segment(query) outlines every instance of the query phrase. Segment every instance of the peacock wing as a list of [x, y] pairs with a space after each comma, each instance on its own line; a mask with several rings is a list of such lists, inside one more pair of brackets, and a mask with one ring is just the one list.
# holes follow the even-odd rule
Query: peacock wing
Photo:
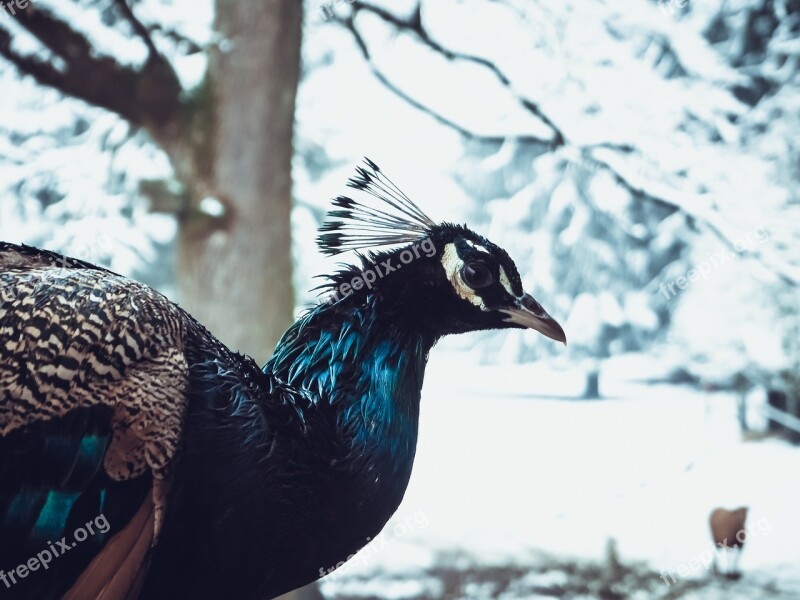
[[146, 569], [146, 557], [159, 532], [165, 507], [170, 465], [177, 448], [186, 407], [185, 389], [188, 369], [184, 351], [188, 331], [197, 325], [182, 310], [148, 287], [86, 263], [25, 246], [0, 243], [0, 570], [0, 589], [7, 598], [59, 598], [63, 596], [83, 600], [133, 597]]

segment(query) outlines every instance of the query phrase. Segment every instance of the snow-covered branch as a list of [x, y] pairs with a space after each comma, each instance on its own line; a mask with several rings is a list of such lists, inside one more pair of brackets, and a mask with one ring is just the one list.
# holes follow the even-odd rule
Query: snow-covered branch
[[[431, 37], [424, 27], [418, 6], [412, 17], [406, 21], [380, 7], [357, 0], [352, 3], [352, 16], [343, 22], [354, 35], [359, 46], [372, 67], [373, 71], [387, 87], [393, 87], [384, 74], [379, 72], [372, 61], [363, 39], [353, 24], [359, 12], [371, 13], [395, 27], [398, 31], [410, 34], [425, 46], [452, 61], [462, 61], [479, 65], [489, 70], [503, 86], [513, 92], [521, 105], [549, 127], [552, 132], [552, 137], [548, 142], [549, 146], [556, 147], [565, 144], [564, 135], [560, 129], [540, 107], [537, 103], [518, 94], [513, 88], [510, 80], [493, 62], [477, 55], [450, 50]], [[421, 105], [399, 89], [392, 90], [400, 93], [405, 99], [414, 102], [416, 107], [423, 109], [445, 125], [453, 126], [454, 124], [441, 115], [435, 114]], [[469, 133], [464, 130], [456, 126], [461, 133]], [[523, 136], [519, 136], [519, 141], [525, 141]], [[485, 138], [481, 136], [472, 135], [468, 137], [480, 137]], [[542, 141], [535, 139], [536, 144]], [[507, 139], [504, 135], [500, 140]]]
[[[711, 200], [716, 194], [707, 191], [701, 180], [676, 178], [686, 184], [680, 187], [642, 174], [635, 165], [641, 161], [657, 162], [663, 170], [669, 151], [655, 151], [650, 141], [622, 135], [625, 128], [611, 128], [612, 118], [600, 125], [580, 126], [588, 114], [598, 113], [598, 96], [588, 98], [585, 109], [575, 102], [575, 111], [565, 112], [558, 103], [549, 102], [545, 91], [540, 98], [531, 99], [532, 90], [544, 89], [546, 84], [525, 87], [520, 81], [523, 71], [502, 52], [482, 55], [463, 48], [454, 49], [452, 41], [441, 41], [434, 33], [436, 20], [419, 5], [409, 14], [398, 15], [383, 7], [359, 0], [354, 0], [348, 17], [341, 17], [337, 20], [350, 31], [360, 51], [377, 79], [399, 98], [467, 138], [500, 143], [507, 141], [532, 144], [552, 150], [565, 149], [571, 154], [584, 157], [591, 169], [605, 172], [637, 202], [648, 203], [678, 212], [718, 237], [726, 247], [733, 249], [736, 243], [735, 227], [729, 225], [722, 208]], [[507, 90], [519, 106], [543, 123], [552, 133], [550, 140], [513, 132], [496, 135], [482, 135], [456, 121], [447, 111], [433, 108], [421, 99], [426, 88], [413, 92], [397, 82], [388, 68], [380, 66], [366, 40], [366, 29], [363, 22], [367, 15], [376, 23], [383, 23], [396, 34], [403, 34], [424, 50], [453, 63], [470, 63], [488, 71], [500, 88]], [[656, 83], [663, 86], [665, 97], [679, 98], [685, 91], [668, 83], [676, 76], [686, 77], [699, 90], [705, 90], [711, 73], [720, 88], [729, 88], [742, 84], [747, 78], [725, 66], [700, 35], [687, 35], [668, 19], [646, 6], [640, 6], [633, 16], [624, 14], [609, 20], [611, 38], [635, 30], [634, 23], [646, 22], [649, 35], [644, 46], [656, 42], [673, 50], [679, 63], [678, 73], [670, 72], [654, 78]], [[721, 136], [732, 143], [738, 138], [734, 126], [743, 107], [728, 93], [714, 90], [707, 104], [691, 103], [682, 111], [675, 106], [655, 115], [660, 120], [676, 119], [676, 127], [686, 122], [710, 132], [709, 149]], [[778, 277], [784, 284], [800, 286], [800, 274], [794, 266], [762, 250], [753, 249], [745, 252]], [[616, 107], [615, 116], [623, 121], [627, 110]], [[590, 68], [600, 71], [599, 77], [606, 77], [606, 72], [590, 61]], [[623, 54], [612, 55], [617, 60], [631, 60]]]
[[0, 54], [25, 74], [32, 76], [40, 83], [95, 106], [107, 109], [135, 124], [154, 130], [164, 127], [176, 118], [180, 103], [180, 85], [172, 67], [155, 49], [141, 23], [134, 17], [125, 3], [118, 4], [134, 30], [149, 41], [150, 56], [141, 68], [120, 64], [115, 58], [98, 54], [88, 39], [62, 19], [41, 8], [29, 8], [16, 14], [16, 22], [31, 34], [59, 60], [55, 65], [15, 49], [12, 34], [0, 28]]
[[618, 155], [610, 151], [600, 150], [588, 156], [598, 167], [610, 173], [616, 182], [636, 197], [674, 209], [704, 226], [730, 250], [742, 255], [751, 256], [779, 278], [784, 283], [796, 287], [800, 286], [800, 270], [788, 263], [755, 248], [738, 248], [736, 240], [736, 233], [720, 212], [713, 207], [713, 203], [708, 195], [694, 194], [678, 191], [660, 183], [648, 180], [635, 173], [627, 172]]
[[[492, 143], [501, 143], [507, 140], [509, 136], [499, 135], [488, 135], [475, 132], [459, 124], [418, 100], [395, 84], [375, 63], [365, 40], [351, 18], [339, 19], [340, 23], [351, 32], [358, 47], [375, 77], [390, 91], [415, 108], [428, 115], [439, 123], [456, 131], [468, 139]], [[551, 141], [528, 135], [520, 135], [513, 138], [517, 141], [545, 145], [550, 145]]]
[[147, 46], [150, 58], [159, 57], [159, 53], [147, 29], [144, 25], [135, 15], [128, 5], [127, 0], [115, 0], [115, 3], [123, 16], [130, 25], [135, 33], [144, 43]]

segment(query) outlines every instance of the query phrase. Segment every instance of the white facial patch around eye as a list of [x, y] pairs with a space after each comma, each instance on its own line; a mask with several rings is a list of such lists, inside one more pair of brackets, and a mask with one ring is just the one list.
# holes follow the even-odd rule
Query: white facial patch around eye
[[451, 283], [457, 295], [462, 298], [481, 308], [483, 310], [488, 310], [482, 298], [476, 294], [470, 287], [465, 284], [461, 278], [460, 273], [464, 263], [458, 255], [456, 247], [454, 243], [447, 243], [441, 256], [441, 262], [447, 278]]
[[484, 247], [469, 240], [464, 240], [468, 245], [475, 249], [485, 253], [490, 254], [488, 250]]
[[512, 297], [516, 297], [516, 295], [513, 291], [510, 281], [502, 265], [499, 265], [499, 279], [501, 284]]

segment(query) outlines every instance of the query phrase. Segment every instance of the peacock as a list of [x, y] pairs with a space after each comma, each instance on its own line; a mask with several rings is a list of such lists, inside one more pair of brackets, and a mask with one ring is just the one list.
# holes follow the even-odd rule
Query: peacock
[[356, 258], [326, 278], [320, 301], [301, 315], [282, 337], [269, 361], [261, 369], [251, 358], [228, 349], [190, 315], [153, 289], [87, 262], [23, 245], [0, 243], [0, 599], [208, 599], [265, 600], [312, 582], [374, 538], [399, 506], [410, 477], [415, 454], [424, 371], [431, 348], [445, 335], [492, 329], [530, 328], [566, 344], [564, 330], [523, 287], [515, 264], [504, 250], [463, 225], [434, 222], [367, 158], [347, 184], [355, 192], [335, 199], [316, 241], [322, 253], [333, 256], [351, 250]]

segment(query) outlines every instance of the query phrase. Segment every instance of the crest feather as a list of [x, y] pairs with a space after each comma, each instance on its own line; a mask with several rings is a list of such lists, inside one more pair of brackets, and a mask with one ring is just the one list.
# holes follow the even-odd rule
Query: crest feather
[[347, 196], [339, 196], [333, 200], [334, 209], [328, 212], [325, 223], [321, 226], [317, 240], [320, 250], [326, 255], [336, 255], [347, 251], [382, 246], [411, 243], [428, 237], [435, 223], [388, 178], [373, 161], [365, 157], [363, 166], [357, 167], [355, 176], [348, 181], [347, 186], [364, 193], [364, 201], [359, 201]]

